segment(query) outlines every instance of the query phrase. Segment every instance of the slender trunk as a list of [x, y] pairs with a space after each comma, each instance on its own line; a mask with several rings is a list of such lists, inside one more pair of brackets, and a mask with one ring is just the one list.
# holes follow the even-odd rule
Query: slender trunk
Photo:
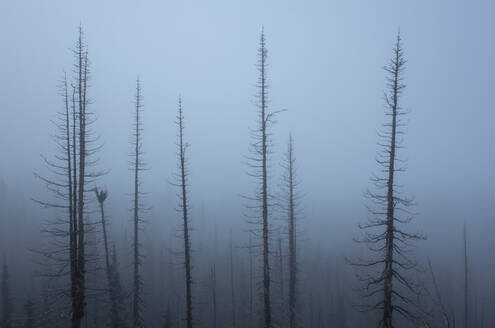
[[266, 53], [264, 33], [262, 31], [260, 48], [261, 50], [260, 57], [260, 78], [261, 86], [260, 84], [261, 106], [261, 132], [262, 172], [262, 220], [263, 258], [263, 287], [264, 309], [264, 322], [265, 328], [272, 328], [271, 319], [272, 321], [270, 294], [270, 277], [269, 254], [269, 241], [268, 208], [267, 164], [267, 139], [266, 126], [267, 122], [266, 103], [266, 78], [265, 74], [266, 64]]
[[181, 98], [179, 98], [179, 115], [178, 119], [179, 129], [179, 144], [180, 168], [181, 174], [180, 179], [180, 183], [182, 195], [182, 200], [183, 224], [185, 261], [186, 287], [186, 324], [187, 328], [192, 328], [193, 324], [192, 319], [192, 290], [191, 286], [192, 282], [191, 274], [190, 243], [189, 228], [188, 209], [186, 183], [186, 160], [185, 156], [186, 146], [183, 139], [183, 132], [184, 126], [183, 126], [182, 103]]
[[292, 139], [290, 136], [289, 143], [288, 155], [289, 201], [289, 206], [288, 210], [289, 218], [289, 285], [289, 328], [295, 328], [296, 324], [295, 310], [296, 302], [296, 243], [295, 226], [294, 203], [294, 194], [293, 163], [293, 154]]
[[80, 30], [78, 45], [78, 62], [79, 74], [78, 81], [79, 129], [79, 172], [77, 204], [77, 251], [76, 270], [74, 275], [75, 283], [75, 298], [72, 316], [72, 328], [79, 328], [81, 324], [81, 320], [84, 316], [85, 312], [85, 249], [84, 212], [85, 171], [86, 149], [85, 150], [86, 143], [86, 101], [87, 57], [82, 40], [82, 31]]
[[388, 169], [387, 192], [386, 242], [385, 253], [384, 288], [383, 317], [383, 324], [385, 328], [393, 328], [392, 317], [393, 306], [392, 303], [392, 295], [393, 291], [392, 286], [393, 272], [394, 218], [394, 210], [395, 206], [394, 197], [394, 182], [395, 164], [396, 142], [397, 113], [398, 103], [399, 77], [399, 63], [400, 59], [399, 44], [399, 38], [395, 52], [395, 63], [393, 75], [392, 100], [392, 114], [391, 133]]
[[140, 82], [138, 78], [136, 85], [136, 106], [135, 117], [134, 164], [134, 183], [133, 216], [134, 239], [133, 242], [133, 301], [132, 305], [133, 317], [133, 327], [141, 327], [141, 323], [140, 302], [141, 302], [140, 295], [141, 284], [139, 268], [140, 268], [139, 239], [139, 182], [140, 160], [140, 135], [141, 129], [140, 125], [141, 95]]

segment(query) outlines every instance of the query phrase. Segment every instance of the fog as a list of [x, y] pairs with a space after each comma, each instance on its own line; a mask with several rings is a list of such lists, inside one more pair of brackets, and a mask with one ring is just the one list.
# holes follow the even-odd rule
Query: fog
[[[8, 268], [13, 318], [5, 327], [25, 327], [27, 299], [34, 301], [35, 327], [42, 327], [43, 318], [50, 318], [49, 327], [70, 326], [69, 276], [45, 277], [47, 261], [38, 251], [53, 246], [51, 235], [44, 233], [52, 220], [64, 218], [63, 209], [45, 209], [35, 200], [52, 201], [56, 198], [36, 175], [54, 177], [43, 159], [58, 156], [56, 114], [65, 110], [59, 87], [65, 71], [70, 83], [76, 75], [74, 68], [78, 29], [81, 25], [89, 59], [88, 106], [97, 119], [90, 128], [101, 145], [94, 168], [106, 173], [87, 184], [85, 215], [90, 222], [100, 223], [99, 206], [91, 188], [97, 187], [109, 191], [105, 206], [110, 244], [116, 246], [124, 297], [125, 328], [140, 326], [132, 323], [133, 249], [134, 138], [136, 79], [142, 84], [142, 159], [147, 169], [139, 172], [142, 205], [140, 231], [143, 327], [187, 327], [184, 272], [182, 212], [177, 212], [180, 190], [173, 183], [178, 170], [176, 119], [179, 94], [182, 100], [189, 171], [188, 181], [189, 221], [191, 226], [193, 322], [195, 327], [213, 327], [210, 271], [216, 266], [217, 327], [265, 327], [261, 250], [254, 250], [254, 283], [249, 281], [249, 243], [260, 244], [259, 231], [251, 231], [249, 197], [257, 193], [258, 179], [249, 174], [251, 131], [258, 128], [258, 48], [262, 28], [266, 37], [269, 111], [280, 111], [270, 129], [273, 146], [269, 155], [269, 193], [278, 195], [284, 171], [282, 164], [290, 134], [293, 139], [299, 183], [297, 320], [295, 327], [373, 327], [379, 325], [383, 309], [362, 312], [359, 305], [366, 302], [353, 258], [370, 256], [366, 246], [354, 241], [364, 234], [360, 227], [370, 216], [365, 190], [374, 188], [370, 178], [381, 169], [376, 161], [380, 129], [391, 118], [385, 114], [386, 70], [400, 29], [406, 63], [400, 104], [406, 113], [402, 146], [397, 153], [408, 169], [395, 175], [403, 193], [414, 198], [413, 219], [404, 230], [425, 234], [426, 240], [414, 241], [408, 252], [419, 266], [407, 275], [424, 286], [424, 293], [414, 297], [419, 316], [411, 321], [394, 311], [395, 327], [445, 327], [428, 264], [430, 258], [442, 301], [453, 327], [491, 327], [495, 321], [495, 277], [493, 196], [495, 192], [495, 173], [493, 90], [495, 79], [493, 36], [495, 4], [488, 1], [349, 1], [239, 1], [179, 2], [91, 1], [81, 2], [5, 1], [0, 4], [0, 258]], [[275, 205], [269, 210], [273, 327], [289, 327], [285, 306], [288, 299], [288, 250], [286, 213]], [[101, 230], [98, 224], [88, 232], [86, 246], [95, 259], [87, 270], [87, 305], [81, 326], [100, 328], [110, 324], [109, 306], [104, 269]], [[465, 281], [464, 224], [467, 234], [468, 275]], [[281, 237], [283, 271], [279, 267], [278, 242]], [[465, 323], [465, 284], [466, 280], [469, 320]], [[254, 309], [250, 309], [250, 288], [254, 288]]]

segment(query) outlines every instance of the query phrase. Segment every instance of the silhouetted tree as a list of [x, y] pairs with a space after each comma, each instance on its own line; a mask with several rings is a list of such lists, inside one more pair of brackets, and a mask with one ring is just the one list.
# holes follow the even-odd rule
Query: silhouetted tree
[[[91, 137], [90, 126], [95, 120], [93, 113], [87, 109], [90, 102], [87, 94], [89, 75], [89, 65], [87, 48], [84, 42], [82, 28], [79, 26], [79, 33], [74, 52], [75, 62], [73, 71], [75, 76], [72, 85], [72, 94], [69, 98], [67, 78], [65, 76], [61, 87], [65, 110], [59, 113], [59, 121], [55, 123], [59, 133], [55, 140], [62, 155], [55, 156], [56, 162], [43, 158], [46, 165], [53, 174], [55, 178], [45, 178], [37, 175], [46, 185], [48, 190], [52, 192], [57, 201], [36, 201], [45, 207], [63, 209], [67, 215], [67, 219], [52, 221], [44, 231], [52, 237], [63, 241], [52, 241], [57, 249], [49, 249], [40, 252], [52, 263], [47, 263], [46, 267], [52, 270], [45, 274], [52, 277], [60, 277], [68, 273], [70, 281], [71, 327], [79, 328], [85, 314], [86, 300], [86, 282], [87, 264], [89, 259], [86, 253], [87, 242], [85, 236], [91, 224], [85, 220], [85, 206], [87, 190], [85, 186], [101, 176], [102, 172], [97, 172], [89, 169], [97, 163], [92, 157], [101, 147], [95, 144], [97, 138]], [[53, 270], [53, 262], [57, 263], [58, 269]], [[68, 262], [69, 270], [64, 269]], [[70, 109], [72, 102], [72, 114]]]
[[297, 265], [297, 240], [297, 223], [298, 207], [300, 203], [300, 196], [297, 190], [299, 183], [297, 178], [297, 174], [292, 136], [289, 136], [289, 140], [287, 150], [282, 165], [284, 171], [281, 185], [282, 193], [281, 198], [282, 208], [287, 216], [289, 256], [288, 262], [289, 282], [289, 297], [288, 301], [289, 327], [294, 328], [297, 326], [297, 313], [296, 309], [297, 303], [297, 274], [298, 270]]
[[254, 196], [244, 198], [253, 203], [247, 206], [253, 213], [248, 214], [249, 223], [254, 224], [257, 228], [252, 229], [251, 232], [258, 237], [261, 237], [263, 278], [262, 279], [263, 311], [263, 320], [265, 328], [272, 328], [272, 312], [270, 284], [271, 284], [270, 271], [270, 247], [269, 243], [270, 237], [270, 223], [269, 221], [272, 196], [269, 192], [270, 165], [269, 163], [272, 145], [270, 128], [274, 121], [274, 117], [277, 112], [271, 111], [267, 108], [269, 103], [268, 94], [267, 71], [267, 54], [265, 34], [262, 28], [258, 51], [258, 61], [257, 65], [259, 74], [257, 85], [258, 91], [256, 95], [257, 99], [258, 114], [259, 116], [256, 129], [251, 131], [253, 141], [250, 145], [249, 154], [247, 157], [248, 165], [251, 170], [250, 174], [256, 181], [256, 191]]
[[[401, 38], [399, 33], [393, 50], [393, 57], [389, 64], [383, 68], [388, 73], [387, 84], [388, 92], [385, 93], [386, 115], [391, 120], [383, 125], [384, 129], [379, 135], [380, 139], [379, 146], [383, 148], [377, 155], [377, 162], [382, 168], [383, 175], [375, 175], [372, 179], [377, 192], [368, 191], [367, 194], [377, 207], [369, 209], [372, 215], [367, 224], [360, 225], [361, 229], [366, 229], [363, 238], [356, 241], [367, 243], [371, 251], [378, 254], [377, 258], [354, 262], [355, 265], [365, 267], [372, 271], [376, 267], [382, 267], [381, 271], [377, 276], [372, 273], [360, 278], [364, 283], [364, 297], [377, 297], [381, 294], [381, 299], [366, 307], [366, 310], [383, 311], [378, 325], [388, 328], [394, 327], [393, 315], [394, 311], [411, 321], [419, 319], [411, 308], [415, 303], [413, 297], [409, 297], [406, 293], [412, 293], [416, 296], [419, 292], [419, 287], [407, 275], [407, 271], [414, 270], [418, 265], [406, 254], [407, 248], [412, 240], [424, 239], [422, 235], [409, 233], [401, 229], [401, 225], [409, 223], [412, 218], [411, 213], [407, 208], [412, 204], [412, 200], [402, 196], [396, 181], [397, 172], [403, 172], [405, 168], [396, 166], [400, 161], [397, 157], [397, 151], [401, 147], [404, 123], [402, 116], [406, 114], [399, 103], [400, 97], [405, 87], [403, 80], [403, 73], [406, 61], [404, 57]], [[407, 218], [399, 218], [399, 214], [405, 214]]]
[[[104, 209], [104, 203], [107, 198], [108, 194], [106, 190], [99, 190], [95, 187], [94, 189], [96, 196], [98, 202], [100, 206], [101, 222], [102, 228], [104, 249], [105, 255], [105, 271], [107, 279], [107, 284], [111, 315], [110, 316], [111, 323], [111, 327], [118, 328], [123, 327], [123, 323], [121, 317], [118, 305], [118, 297], [117, 293], [115, 289], [114, 276], [119, 273], [112, 271], [118, 269], [111, 263], [110, 256], [109, 245], [106, 220]], [[115, 251], [114, 256], [116, 257]]]
[[139, 77], [136, 82], [135, 107], [135, 118], [132, 138], [133, 154], [131, 155], [133, 160], [132, 165], [132, 169], [134, 173], [133, 212], [133, 231], [134, 235], [133, 240], [133, 294], [132, 302], [133, 324], [134, 328], [143, 327], [142, 309], [141, 309], [143, 301], [141, 295], [142, 281], [140, 273], [141, 259], [139, 235], [141, 219], [140, 214], [142, 208], [141, 199], [142, 193], [140, 187], [139, 173], [144, 169], [144, 163], [142, 159], [142, 124], [141, 114], [143, 110], [141, 86]]
[[13, 304], [11, 296], [9, 281], [10, 278], [7, 264], [5, 262], [3, 265], [1, 283], [1, 309], [0, 328], [11, 328], [13, 323], [12, 321], [13, 311]]
[[35, 310], [33, 301], [29, 298], [24, 305], [24, 307], [26, 318], [24, 324], [24, 328], [34, 328], [36, 327], [35, 322]]
[[188, 178], [189, 173], [188, 168], [188, 161], [186, 153], [189, 145], [184, 139], [184, 120], [182, 102], [181, 98], [179, 95], [178, 104], [178, 111], [176, 123], [178, 127], [178, 141], [177, 145], [178, 149], [177, 153], [178, 157], [178, 165], [179, 173], [175, 175], [176, 181], [175, 186], [179, 187], [178, 197], [179, 199], [178, 210], [182, 215], [182, 227], [184, 247], [184, 260], [185, 272], [186, 294], [186, 328], [192, 328], [193, 324], [192, 288], [191, 263], [191, 254], [190, 225], [188, 196], [187, 189], [189, 185]]

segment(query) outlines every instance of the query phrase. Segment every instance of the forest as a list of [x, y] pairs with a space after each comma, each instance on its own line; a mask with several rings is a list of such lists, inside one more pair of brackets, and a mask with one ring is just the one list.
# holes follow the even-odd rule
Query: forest
[[[1, 105], [0, 171], [0, 328], [67, 327], [157, 328], [228, 327], [250, 328], [397, 327], [492, 328], [495, 314], [489, 310], [495, 303], [494, 221], [491, 200], [495, 191], [491, 90], [494, 84], [493, 46], [487, 46], [484, 37], [494, 25], [485, 20], [490, 3], [465, 12], [472, 26], [459, 25], [443, 16], [445, 28], [456, 29], [456, 35], [433, 43], [437, 32], [427, 28], [420, 35], [432, 34], [430, 39], [421, 39], [405, 8], [426, 16], [422, 2], [417, 8], [398, 5], [387, 11], [398, 16], [372, 33], [359, 30], [327, 44], [307, 31], [296, 35], [276, 26], [278, 20], [297, 31], [297, 19], [287, 24], [281, 16], [294, 14], [310, 26], [326, 20], [306, 6], [280, 13], [270, 4], [260, 24], [238, 18], [249, 28], [236, 30], [235, 19], [216, 14], [206, 4], [198, 14], [205, 16], [182, 30], [181, 18], [192, 8], [173, 7], [179, 11], [177, 22], [169, 12], [175, 42], [140, 33], [161, 24], [154, 7], [125, 6], [121, 15], [140, 16], [140, 23], [119, 32], [121, 21], [88, 11], [79, 24], [66, 17], [63, 32], [43, 46], [45, 32], [30, 46], [16, 44], [39, 27], [18, 19], [22, 8], [8, 5], [12, 18], [3, 15], [12, 28], [4, 44]], [[333, 9], [351, 17], [351, 9], [342, 4]], [[223, 3], [216, 8], [230, 14], [233, 4]], [[447, 12], [464, 17], [458, 3]], [[221, 29], [214, 24], [232, 27], [233, 31], [210, 34]], [[209, 21], [208, 31], [200, 32], [202, 19]], [[351, 36], [364, 34], [354, 48]], [[48, 8], [39, 17], [51, 17]], [[59, 21], [45, 26], [61, 27]], [[325, 67], [320, 60], [333, 62]]]

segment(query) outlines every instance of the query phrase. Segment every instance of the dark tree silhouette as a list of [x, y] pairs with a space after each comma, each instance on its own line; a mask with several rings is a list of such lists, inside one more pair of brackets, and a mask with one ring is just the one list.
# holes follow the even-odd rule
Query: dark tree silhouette
[[[35, 175], [46, 184], [48, 190], [52, 192], [56, 201], [35, 201], [47, 208], [57, 208], [66, 211], [67, 219], [58, 220], [52, 220], [43, 231], [53, 238], [52, 248], [39, 252], [47, 258], [46, 267], [48, 271], [47, 276], [54, 277], [60, 277], [68, 274], [70, 278], [70, 290], [69, 294], [71, 307], [71, 327], [76, 328], [81, 327], [81, 321], [85, 314], [86, 300], [86, 281], [87, 265], [91, 258], [86, 252], [87, 243], [86, 238], [86, 233], [91, 227], [91, 223], [85, 220], [87, 214], [85, 210], [88, 190], [86, 186], [104, 173], [90, 170], [98, 161], [91, 158], [102, 148], [95, 144], [99, 138], [92, 137], [90, 127], [95, 120], [94, 115], [88, 108], [90, 101], [87, 94], [89, 75], [89, 65], [87, 48], [84, 42], [82, 28], [79, 26], [79, 35], [73, 52], [75, 58], [74, 71], [74, 83], [72, 83], [72, 94], [69, 98], [67, 79], [65, 75], [61, 87], [65, 110], [59, 113], [59, 120], [55, 124], [59, 132], [55, 140], [60, 151], [61, 155], [55, 156], [55, 161], [43, 159], [49, 170], [53, 175], [53, 179]], [[62, 291], [62, 295], [67, 294]]]
[[142, 124], [141, 114], [143, 110], [141, 84], [139, 78], [136, 81], [135, 108], [135, 118], [132, 139], [133, 152], [131, 155], [133, 160], [131, 169], [133, 170], [134, 176], [133, 209], [133, 233], [134, 231], [133, 243], [133, 296], [132, 300], [133, 328], [143, 327], [142, 306], [143, 301], [141, 295], [142, 281], [140, 273], [141, 262], [140, 243], [139, 238], [140, 224], [142, 221], [140, 214], [142, 208], [141, 199], [142, 193], [140, 189], [140, 173], [144, 168], [144, 163], [142, 159]]
[[[107, 279], [107, 284], [111, 316], [110, 314], [111, 327], [116, 328], [121, 328], [124, 324], [122, 320], [119, 305], [119, 291], [115, 290], [116, 286], [114, 282], [115, 275], [119, 273], [113, 271], [118, 269], [113, 264], [110, 259], [111, 255], [109, 249], [108, 241], [107, 224], [104, 209], [104, 203], [107, 198], [108, 194], [106, 190], [99, 190], [95, 186], [94, 190], [100, 207], [101, 220], [105, 258], [105, 271]], [[115, 251], [113, 256], [116, 257]]]
[[[404, 197], [396, 182], [396, 174], [406, 169], [396, 165], [402, 161], [397, 156], [398, 149], [401, 147], [404, 123], [402, 118], [406, 113], [398, 102], [405, 87], [403, 76], [406, 61], [404, 57], [401, 38], [399, 32], [393, 51], [393, 57], [389, 64], [384, 68], [388, 75], [387, 80], [387, 86], [388, 92], [385, 93], [386, 111], [386, 116], [390, 118], [389, 122], [383, 124], [384, 131], [379, 134], [380, 140], [378, 144], [382, 149], [377, 155], [377, 162], [382, 168], [383, 175], [376, 175], [371, 178], [377, 192], [368, 191], [367, 196], [374, 202], [375, 207], [369, 209], [372, 216], [366, 224], [360, 226], [365, 232], [363, 238], [356, 241], [366, 243], [371, 251], [379, 256], [361, 261], [356, 261], [352, 264], [367, 268], [374, 272], [360, 277], [364, 284], [364, 297], [380, 297], [378, 301], [372, 301], [373, 305], [365, 306], [365, 310], [383, 311], [378, 325], [387, 328], [394, 327], [393, 315], [394, 311], [412, 322], [419, 318], [411, 308], [415, 304], [414, 297], [408, 296], [408, 292], [416, 296], [420, 291], [419, 286], [412, 281], [407, 275], [407, 271], [416, 269], [417, 265], [406, 253], [411, 241], [425, 238], [421, 235], [409, 233], [403, 230], [401, 225], [409, 223], [413, 217], [408, 207], [412, 205], [412, 200]], [[382, 267], [381, 272], [375, 275], [374, 267]], [[403, 214], [407, 218], [398, 218]]]
[[184, 139], [184, 120], [182, 103], [182, 99], [179, 95], [178, 104], [178, 111], [176, 123], [178, 127], [178, 141], [177, 145], [178, 149], [177, 153], [178, 157], [178, 167], [179, 173], [175, 175], [176, 182], [172, 184], [180, 189], [177, 195], [179, 199], [178, 210], [182, 215], [182, 227], [184, 247], [184, 260], [185, 272], [186, 294], [186, 328], [192, 328], [193, 324], [192, 288], [191, 263], [191, 250], [190, 229], [189, 206], [187, 189], [189, 185], [188, 178], [189, 173], [188, 168], [188, 161], [186, 153], [189, 145]]
[[252, 213], [248, 214], [248, 223], [253, 224], [256, 228], [250, 230], [254, 235], [261, 238], [262, 272], [263, 317], [264, 327], [268, 328], [272, 327], [271, 281], [270, 275], [271, 271], [269, 258], [271, 254], [269, 245], [271, 228], [269, 220], [273, 198], [269, 192], [270, 164], [270, 158], [272, 146], [270, 127], [274, 122], [274, 117], [279, 111], [269, 111], [268, 106], [269, 101], [268, 96], [267, 69], [267, 50], [264, 29], [262, 29], [260, 37], [258, 52], [258, 61], [257, 65], [259, 74], [257, 85], [258, 92], [256, 93], [258, 113], [258, 117], [257, 127], [251, 131], [253, 141], [250, 145], [249, 154], [247, 157], [248, 165], [250, 169], [249, 175], [253, 177], [256, 181], [256, 190], [254, 196], [243, 196], [251, 203], [246, 206]]
[[1, 307], [0, 328], [11, 328], [13, 323], [12, 321], [13, 311], [13, 304], [10, 291], [9, 279], [10, 279], [7, 263], [4, 263], [3, 265], [1, 283], [1, 292], [0, 297], [1, 303]]
[[281, 189], [282, 189], [281, 202], [286, 216], [287, 214], [289, 257], [288, 261], [289, 283], [288, 313], [289, 315], [289, 327], [293, 328], [297, 326], [297, 274], [298, 270], [297, 265], [297, 222], [298, 208], [301, 198], [297, 190], [299, 183], [297, 173], [292, 136], [289, 136], [289, 140], [284, 159], [282, 163], [282, 167], [284, 171], [282, 178]]

